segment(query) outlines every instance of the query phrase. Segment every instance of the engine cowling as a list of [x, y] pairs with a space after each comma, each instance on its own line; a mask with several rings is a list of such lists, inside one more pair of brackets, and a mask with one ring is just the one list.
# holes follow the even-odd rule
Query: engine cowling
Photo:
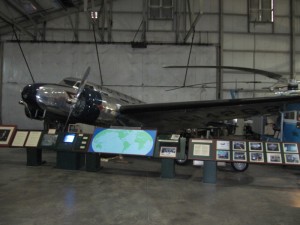
[[89, 123], [93, 123], [98, 118], [100, 114], [100, 110], [102, 103], [102, 101], [101, 94], [89, 88], [85, 88], [79, 97], [77, 101], [74, 106], [74, 108], [72, 112], [72, 116], [79, 120], [83, 122]]

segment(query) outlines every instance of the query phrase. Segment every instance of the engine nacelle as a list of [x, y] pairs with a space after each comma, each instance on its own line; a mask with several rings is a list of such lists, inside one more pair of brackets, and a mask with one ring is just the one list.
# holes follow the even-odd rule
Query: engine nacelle
[[90, 123], [92, 123], [96, 121], [100, 114], [101, 104], [102, 106], [102, 100], [101, 95], [100, 93], [89, 88], [85, 88], [79, 97], [76, 103], [72, 112], [72, 116], [79, 120], [83, 122]]

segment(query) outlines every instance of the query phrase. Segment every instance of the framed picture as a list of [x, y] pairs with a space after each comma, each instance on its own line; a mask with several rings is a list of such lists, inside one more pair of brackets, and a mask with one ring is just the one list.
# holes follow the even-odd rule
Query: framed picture
[[280, 152], [280, 143], [274, 142], [267, 142], [265, 143], [266, 147], [266, 151], [269, 152]]
[[242, 151], [246, 151], [246, 142], [244, 141], [232, 141], [232, 149], [235, 150]]
[[203, 139], [194, 138], [196, 139], [191, 138], [189, 141], [188, 158], [194, 160], [216, 160], [216, 152], [214, 147], [215, 145], [215, 140]]
[[272, 163], [281, 164], [282, 162], [282, 160], [281, 153], [267, 153], [267, 163]]
[[221, 150], [230, 150], [230, 141], [222, 140], [217, 140], [216, 145], [216, 149]]
[[245, 151], [234, 151], [233, 154], [233, 161], [247, 161], [247, 155]]
[[249, 142], [249, 150], [252, 151], [263, 151], [263, 146], [262, 142]]
[[3, 146], [3, 147], [8, 146], [10, 145], [13, 137], [16, 130], [16, 126], [2, 125], [4, 126], [0, 126], [0, 147]]
[[16, 131], [16, 133], [13, 141], [11, 145], [11, 147], [23, 147], [27, 138], [29, 132], [27, 131]]
[[193, 149], [193, 155], [198, 156], [210, 156], [210, 147], [212, 147], [208, 144], [194, 144]]
[[81, 132], [81, 128], [80, 125], [76, 124], [69, 124], [68, 128], [68, 132], [73, 133], [80, 133]]
[[285, 159], [285, 163], [288, 164], [300, 164], [299, 154], [286, 154], [284, 155]]
[[216, 159], [219, 160], [229, 161], [230, 159], [230, 151], [224, 150], [217, 150]]
[[298, 153], [298, 147], [297, 143], [283, 143], [283, 149], [285, 153]]
[[262, 152], [250, 152], [250, 162], [263, 163], [264, 163], [264, 153]]
[[176, 158], [177, 147], [162, 146], [160, 149], [160, 157], [175, 158]]

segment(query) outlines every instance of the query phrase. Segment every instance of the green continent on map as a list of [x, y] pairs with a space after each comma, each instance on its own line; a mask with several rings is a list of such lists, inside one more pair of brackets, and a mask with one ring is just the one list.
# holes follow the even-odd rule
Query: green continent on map
[[138, 132], [137, 136], [136, 137], [135, 142], [139, 143], [138, 144], [138, 148], [141, 149], [143, 148], [145, 144], [149, 141], [151, 142], [152, 140], [151, 136], [146, 132], [144, 131], [142, 132]]
[[126, 141], [123, 142], [123, 147], [124, 147], [123, 151], [125, 151], [130, 147], [130, 143]]
[[118, 135], [120, 139], [122, 139], [129, 135], [129, 131], [123, 130], [125, 131], [118, 131]]

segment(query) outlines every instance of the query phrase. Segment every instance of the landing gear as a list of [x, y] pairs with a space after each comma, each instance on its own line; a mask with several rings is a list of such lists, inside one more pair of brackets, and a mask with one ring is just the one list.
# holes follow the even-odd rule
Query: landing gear
[[242, 172], [246, 170], [247, 170], [247, 169], [249, 165], [248, 163], [242, 163], [236, 162], [232, 162], [231, 165], [234, 170], [238, 172]]
[[176, 159], [175, 162], [177, 165], [182, 165], [186, 164], [188, 160], [187, 153], [186, 154], [185, 152], [184, 157], [183, 159]]

